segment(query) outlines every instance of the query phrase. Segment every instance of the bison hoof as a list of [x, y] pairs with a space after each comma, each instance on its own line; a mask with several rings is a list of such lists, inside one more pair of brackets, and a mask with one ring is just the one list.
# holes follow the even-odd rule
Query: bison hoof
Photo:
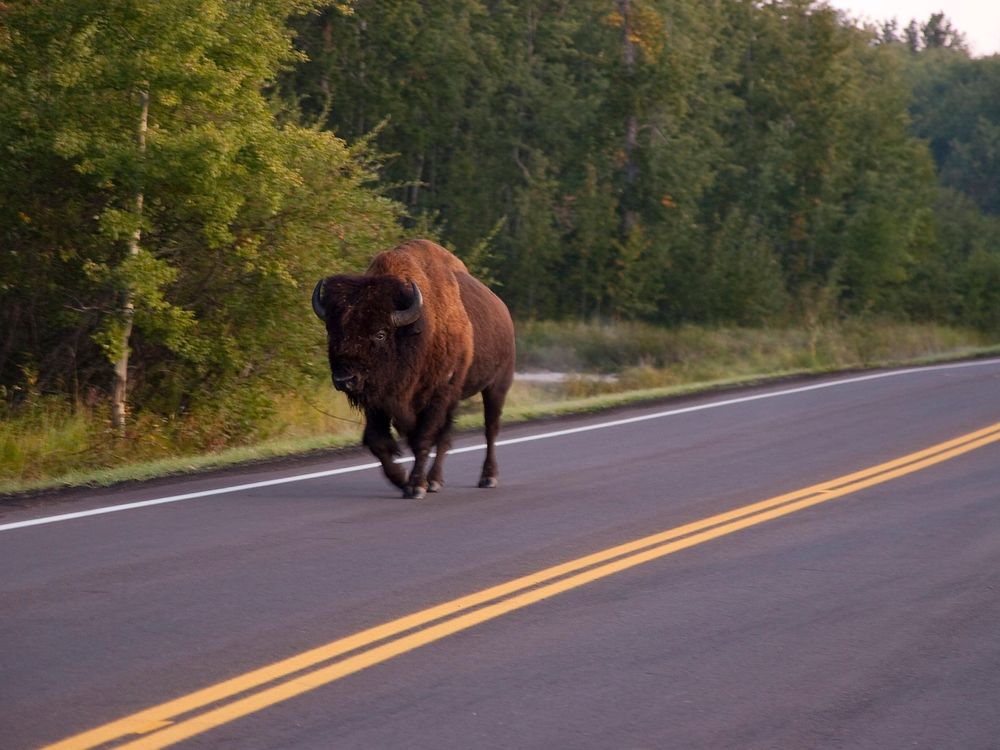
[[496, 488], [498, 485], [498, 481], [496, 477], [485, 477], [480, 480], [478, 487], [483, 488]]
[[406, 487], [404, 490], [404, 497], [410, 499], [421, 500], [426, 497], [427, 490], [422, 487]]
[[428, 492], [435, 493], [440, 491], [443, 485], [443, 482], [435, 480], [430, 480], [427, 487]]

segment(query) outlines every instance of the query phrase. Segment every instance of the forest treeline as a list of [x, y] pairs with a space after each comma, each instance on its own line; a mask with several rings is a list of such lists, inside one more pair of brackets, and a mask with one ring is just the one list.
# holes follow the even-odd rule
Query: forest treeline
[[193, 410], [228, 411], [227, 431], [267, 410], [268, 394], [322, 368], [321, 334], [309, 311], [308, 292], [319, 275], [363, 267], [369, 255], [408, 235], [438, 237], [494, 285], [520, 319], [642, 320], [664, 324], [786, 325], [867, 314], [1000, 330], [1000, 56], [973, 59], [946, 17], [866, 28], [824, 5], [796, 0], [257, 0], [50, 0], [0, 3], [0, 380], [8, 405], [38, 393], [59, 393], [81, 403], [100, 402], [127, 388], [134, 406], [167, 416]]

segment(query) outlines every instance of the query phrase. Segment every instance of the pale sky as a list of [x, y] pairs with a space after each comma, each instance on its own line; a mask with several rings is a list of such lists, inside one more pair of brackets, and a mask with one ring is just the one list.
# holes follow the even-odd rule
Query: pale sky
[[897, 17], [901, 29], [907, 25], [912, 17], [924, 23], [933, 13], [943, 12], [957, 30], [964, 34], [972, 56], [982, 56], [1000, 53], [1000, 0], [826, 0], [829, 5], [860, 19], [878, 22]]

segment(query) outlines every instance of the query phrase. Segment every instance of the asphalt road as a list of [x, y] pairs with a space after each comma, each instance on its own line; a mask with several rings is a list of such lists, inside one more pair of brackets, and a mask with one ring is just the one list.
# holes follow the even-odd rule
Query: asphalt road
[[[730, 392], [544, 424], [512, 426], [501, 431], [501, 486], [494, 491], [474, 488], [482, 455], [477, 434], [458, 438], [441, 493], [419, 502], [403, 500], [368, 463], [365, 453], [0, 506], [0, 749], [36, 748], [71, 738], [60, 747], [296, 748], [742, 748], [1000, 749], [1000, 360], [924, 369], [837, 377]], [[122, 505], [167, 498], [170, 502], [126, 508]]]

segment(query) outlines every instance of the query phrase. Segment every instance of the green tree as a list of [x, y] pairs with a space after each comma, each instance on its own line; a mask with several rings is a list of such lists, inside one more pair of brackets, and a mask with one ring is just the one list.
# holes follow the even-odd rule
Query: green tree
[[[743, 49], [734, 90], [741, 103], [724, 132], [731, 156], [713, 199], [721, 216], [737, 207], [749, 232], [748, 247], [759, 248], [761, 289], [775, 289], [774, 279], [765, 283], [769, 246], [780, 264], [785, 288], [804, 312], [819, 289], [835, 289], [834, 299], [844, 311], [899, 308], [901, 290], [918, 259], [915, 229], [930, 206], [933, 180], [925, 150], [909, 133], [907, 88], [893, 49], [869, 44], [876, 32], [855, 30], [830, 9], [796, 1], [743, 6], [744, 20], [737, 42]], [[723, 222], [728, 234], [734, 224]]]
[[42, 387], [80, 396], [103, 385], [104, 362], [116, 363], [119, 387], [127, 370], [134, 401], [170, 412], [210, 402], [216, 393], [246, 394], [246, 402], [266, 403], [255, 395], [304, 361], [303, 343], [312, 339], [301, 314], [304, 285], [322, 270], [354, 262], [394, 235], [394, 207], [367, 187], [373, 171], [361, 150], [351, 150], [333, 136], [287, 124], [280, 128], [262, 90], [294, 57], [287, 15], [315, 8], [309, 0], [265, 0], [244, 3], [192, 0], [164, 4], [125, 0], [102, 2], [56, 0], [12, 6], [5, 13], [0, 96], [7, 104], [0, 118], [0, 147], [5, 152], [0, 180], [4, 233], [3, 308], [31, 321], [28, 336], [8, 338], [1, 366], [4, 383], [16, 383], [25, 370], [35, 371]]
[[967, 47], [964, 36], [943, 13], [939, 12], [931, 15], [927, 22], [920, 26], [920, 33], [923, 49], [953, 49], [967, 52]]
[[[419, 227], [428, 227], [461, 253], [490, 237], [497, 279], [518, 315], [638, 317], [666, 322], [687, 320], [761, 322], [792, 314], [822, 288], [830, 306], [848, 312], [880, 310], [902, 313], [914, 296], [905, 291], [934, 251], [923, 235], [935, 190], [925, 148], [911, 136], [899, 28], [858, 29], [835, 10], [808, 1], [692, 0], [450, 0], [436, 5], [413, 0], [357, 1], [303, 20], [303, 44], [313, 61], [293, 71], [285, 82], [306, 115], [356, 140], [371, 138], [391, 156], [381, 174]], [[946, 19], [934, 17], [916, 32], [920, 49], [962, 58], [959, 36]], [[975, 148], [956, 149], [989, 174], [992, 131], [983, 126]]]
[[[910, 106], [914, 132], [928, 142], [940, 183], [931, 220], [927, 223], [930, 242], [928, 267], [917, 274], [917, 293], [909, 304], [921, 316], [974, 325], [987, 330], [997, 330], [993, 284], [1000, 250], [1000, 191], [996, 177], [1000, 168], [1000, 61], [997, 57], [970, 58], [963, 46], [944, 43], [922, 47], [918, 53], [904, 56], [905, 68], [914, 95]], [[938, 18], [938, 24], [951, 29], [949, 22]]]
[[914, 90], [912, 109], [915, 132], [929, 142], [943, 183], [968, 195], [986, 212], [1000, 216], [1000, 191], [996, 177], [1000, 168], [1000, 57], [975, 59], [945, 51], [929, 50], [910, 62], [908, 69]]
[[282, 94], [297, 106], [305, 120], [334, 131], [350, 141], [359, 141], [376, 132], [380, 148], [390, 156], [383, 173], [394, 194], [414, 214], [439, 208], [434, 199], [447, 184], [449, 158], [485, 74], [483, 55], [489, 55], [490, 41], [482, 36], [481, 22], [484, 12], [479, 0], [447, 0], [431, 3], [414, 0], [360, 0], [334, 4], [318, 14], [301, 16], [294, 24], [299, 30], [299, 44], [309, 59], [282, 77]]

